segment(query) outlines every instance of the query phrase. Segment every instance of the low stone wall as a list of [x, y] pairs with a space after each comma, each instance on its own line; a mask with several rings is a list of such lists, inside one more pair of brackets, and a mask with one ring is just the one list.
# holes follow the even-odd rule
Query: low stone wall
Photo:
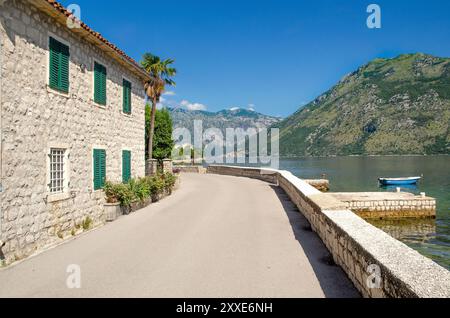
[[344, 203], [335, 198], [321, 192], [289, 172], [266, 169], [233, 167], [229, 166], [208, 166], [209, 173], [255, 178], [278, 184], [287, 194], [310, 223], [312, 228], [320, 237], [330, 252], [336, 264], [341, 267], [364, 297], [450, 297], [450, 272], [384, 232], [368, 223], [345, 207]]
[[202, 174], [206, 173], [206, 169], [202, 166], [194, 166], [190, 165], [186, 166], [180, 165], [174, 165], [173, 168], [179, 170], [179, 172], [184, 173], [197, 173]]
[[239, 168], [231, 166], [218, 166], [212, 165], [207, 167], [207, 173], [226, 175], [236, 176], [241, 177], [248, 177], [262, 180], [268, 182], [273, 183], [277, 183], [277, 171], [269, 169], [250, 168]]

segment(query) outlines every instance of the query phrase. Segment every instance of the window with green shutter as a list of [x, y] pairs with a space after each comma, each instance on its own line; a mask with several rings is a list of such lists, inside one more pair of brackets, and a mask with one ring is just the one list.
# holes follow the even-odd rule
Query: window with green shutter
[[106, 151], [102, 149], [94, 149], [93, 152], [93, 176], [94, 190], [99, 190], [103, 188], [105, 184], [106, 176]]
[[58, 41], [51, 36], [49, 39], [49, 53], [50, 58], [49, 67], [49, 86], [53, 89], [57, 90], [61, 92], [68, 93], [69, 91], [69, 69], [70, 51], [68, 46]]
[[106, 105], [106, 86], [107, 72], [106, 67], [96, 62], [94, 64], [94, 101], [99, 104], [104, 105]]
[[127, 183], [131, 178], [131, 152], [126, 150], [125, 149], [122, 153], [122, 175], [123, 183]]
[[123, 113], [130, 114], [131, 114], [131, 96], [132, 86], [131, 82], [127, 81], [128, 80], [123, 79]]

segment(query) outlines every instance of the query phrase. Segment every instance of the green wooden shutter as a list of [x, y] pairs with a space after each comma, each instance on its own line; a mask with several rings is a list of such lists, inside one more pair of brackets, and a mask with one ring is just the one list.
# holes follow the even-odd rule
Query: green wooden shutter
[[124, 79], [123, 80], [123, 112], [129, 114], [131, 113], [131, 95], [132, 87], [130, 82]]
[[106, 176], [106, 151], [101, 149], [94, 149], [93, 154], [94, 184], [94, 190], [99, 190], [103, 188], [105, 184]]
[[100, 182], [101, 176], [100, 178], [99, 157], [99, 153], [97, 149], [94, 149], [93, 154], [93, 175], [94, 181], [93, 179], [94, 186], [94, 190], [98, 190], [100, 187]]
[[131, 152], [129, 151], [124, 150], [122, 153], [122, 175], [123, 183], [127, 183], [131, 178]]
[[106, 105], [106, 82], [107, 74], [106, 67], [100, 64], [95, 62], [94, 65], [94, 101], [97, 103], [102, 105]]
[[69, 71], [70, 51], [68, 46], [63, 44], [51, 37], [49, 39], [50, 64], [49, 62], [49, 86], [54, 89], [62, 92], [69, 93]]
[[101, 150], [100, 153], [100, 161], [101, 179], [101, 188], [103, 188], [105, 184], [106, 180], [106, 152], [105, 150]]
[[69, 47], [63, 44], [60, 44], [60, 67], [59, 84], [60, 90], [67, 93], [69, 92], [69, 64], [70, 56]]
[[54, 89], [59, 89], [58, 85], [59, 81], [59, 44], [56, 40], [51, 37], [50, 36], [49, 45], [50, 56], [49, 71], [49, 86]]
[[99, 103], [100, 94], [99, 90], [100, 80], [100, 76], [99, 67], [97, 63], [94, 63], [94, 101], [97, 103]]
[[106, 96], [107, 82], [107, 72], [106, 67], [102, 66], [102, 83], [101, 87], [102, 91], [102, 100], [106, 106], [107, 94]]

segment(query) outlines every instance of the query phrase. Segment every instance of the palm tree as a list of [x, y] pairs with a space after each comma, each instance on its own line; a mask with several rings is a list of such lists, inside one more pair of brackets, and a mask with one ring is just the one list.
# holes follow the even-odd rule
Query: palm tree
[[153, 145], [153, 141], [155, 122], [156, 107], [160, 100], [162, 94], [163, 94], [166, 85], [175, 86], [176, 84], [172, 79], [177, 73], [176, 69], [171, 66], [175, 61], [172, 59], [161, 60], [161, 58], [150, 53], [146, 53], [143, 57], [141, 64], [146, 71], [150, 74], [152, 78], [144, 86], [146, 94], [152, 103], [151, 119], [150, 124], [150, 130], [148, 136], [148, 159], [152, 159]]

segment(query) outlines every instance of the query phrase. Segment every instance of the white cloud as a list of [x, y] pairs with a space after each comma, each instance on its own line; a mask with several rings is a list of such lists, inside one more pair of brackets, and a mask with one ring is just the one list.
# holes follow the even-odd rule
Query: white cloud
[[171, 91], [167, 91], [163, 93], [163, 96], [174, 96], [177, 94], [175, 92]]
[[240, 109], [239, 107], [232, 107], [228, 110], [232, 111], [236, 111]]
[[157, 105], [157, 109], [161, 109], [164, 108], [165, 105], [167, 101], [164, 97], [161, 96], [160, 99], [159, 103]]
[[202, 110], [206, 110], [207, 108], [207, 106], [203, 104], [199, 103], [192, 103], [186, 100], [182, 100], [180, 104], [181, 106], [186, 108], [187, 109], [191, 111]]

